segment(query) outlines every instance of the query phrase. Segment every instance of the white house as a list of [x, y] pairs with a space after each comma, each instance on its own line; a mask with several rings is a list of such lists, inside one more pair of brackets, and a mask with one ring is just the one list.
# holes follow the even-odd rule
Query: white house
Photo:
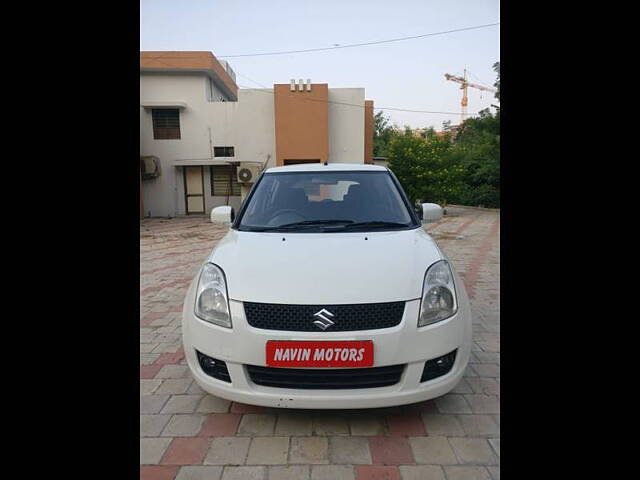
[[172, 216], [209, 213], [213, 207], [227, 204], [239, 209], [242, 194], [251, 185], [238, 183], [237, 170], [239, 165], [253, 165], [260, 168], [306, 162], [357, 162], [372, 163], [373, 117], [373, 101], [365, 101], [364, 88], [328, 88], [328, 84], [313, 84], [309, 81], [276, 85], [268, 89], [238, 89], [233, 71], [226, 62], [218, 61], [211, 52], [140, 52], [140, 154], [144, 173], [141, 182], [141, 216]]

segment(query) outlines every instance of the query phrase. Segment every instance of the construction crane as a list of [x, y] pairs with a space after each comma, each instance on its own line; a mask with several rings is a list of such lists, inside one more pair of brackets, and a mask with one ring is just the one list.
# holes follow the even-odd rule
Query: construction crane
[[445, 77], [447, 80], [455, 82], [461, 84], [460, 90], [463, 90], [463, 96], [461, 102], [462, 110], [461, 119], [461, 123], [466, 119], [467, 115], [467, 107], [468, 103], [467, 88], [470, 87], [475, 88], [482, 91], [497, 92], [495, 88], [485, 86], [471, 83], [467, 80], [467, 71], [465, 68], [463, 77], [452, 75], [445, 72]]

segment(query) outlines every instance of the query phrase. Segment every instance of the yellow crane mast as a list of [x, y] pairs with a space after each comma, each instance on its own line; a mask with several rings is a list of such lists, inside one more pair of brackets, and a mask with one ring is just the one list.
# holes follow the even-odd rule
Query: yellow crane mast
[[464, 76], [462, 77], [445, 73], [445, 77], [447, 80], [461, 84], [460, 90], [463, 90], [463, 96], [461, 102], [462, 111], [461, 116], [461, 124], [467, 117], [467, 109], [468, 103], [467, 88], [470, 87], [475, 88], [482, 91], [497, 92], [495, 88], [485, 86], [472, 83], [467, 80], [467, 72], [465, 68], [464, 72]]

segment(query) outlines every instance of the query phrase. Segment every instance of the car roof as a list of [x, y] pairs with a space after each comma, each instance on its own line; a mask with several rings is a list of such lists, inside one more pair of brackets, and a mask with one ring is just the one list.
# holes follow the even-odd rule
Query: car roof
[[388, 171], [386, 167], [375, 165], [359, 163], [330, 163], [326, 164], [316, 163], [309, 163], [307, 164], [299, 164], [287, 166], [272, 167], [267, 169], [265, 173], [303, 172], [337, 171]]

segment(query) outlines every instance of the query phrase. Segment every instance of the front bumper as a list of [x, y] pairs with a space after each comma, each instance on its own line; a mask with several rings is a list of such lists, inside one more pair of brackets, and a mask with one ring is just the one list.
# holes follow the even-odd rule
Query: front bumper
[[[407, 301], [401, 324], [388, 329], [345, 332], [297, 332], [256, 329], [247, 324], [242, 302], [230, 300], [233, 329], [219, 327], [200, 320], [193, 314], [194, 288], [193, 283], [185, 299], [182, 330], [186, 359], [195, 380], [202, 389], [221, 398], [254, 405], [285, 408], [330, 409], [373, 408], [409, 404], [441, 396], [453, 389], [462, 377], [470, 356], [472, 328], [468, 301], [463, 287], [458, 290], [458, 312], [451, 318], [439, 323], [421, 328], [417, 327], [420, 300]], [[268, 340], [372, 340], [374, 344], [374, 366], [406, 364], [406, 368], [397, 384], [379, 388], [315, 390], [266, 387], [254, 384], [247, 373], [246, 365], [266, 366], [265, 345]], [[449, 373], [429, 381], [420, 383], [425, 361], [444, 355], [457, 349], [455, 364]], [[231, 383], [215, 379], [204, 373], [197, 360], [196, 350], [227, 363]]]

